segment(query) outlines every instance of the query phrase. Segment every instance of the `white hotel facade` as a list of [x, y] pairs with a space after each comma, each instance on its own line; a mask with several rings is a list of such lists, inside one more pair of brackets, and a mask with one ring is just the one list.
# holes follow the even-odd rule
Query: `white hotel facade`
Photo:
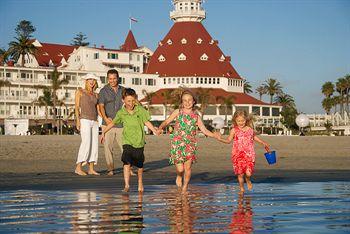
[[[205, 11], [202, 7], [202, 0], [173, 0], [174, 8], [170, 15], [174, 21], [174, 25], [164, 39], [159, 42], [158, 47], [154, 52], [143, 46], [139, 47], [136, 42], [133, 33], [129, 31], [124, 43], [119, 49], [109, 49], [102, 46], [79, 47], [41, 42], [33, 39], [33, 43], [39, 51], [34, 55], [26, 56], [24, 68], [19, 65], [21, 58], [14, 64], [0, 65], [0, 79], [9, 81], [11, 85], [0, 87], [0, 126], [5, 119], [14, 118], [12, 119], [22, 118], [29, 119], [31, 124], [45, 119], [45, 107], [38, 106], [36, 102], [43, 92], [39, 86], [50, 86], [51, 73], [56, 66], [62, 77], [66, 78], [70, 81], [58, 91], [58, 98], [66, 104], [57, 108], [57, 114], [64, 119], [73, 119], [71, 114], [74, 110], [74, 101], [75, 91], [82, 86], [81, 77], [89, 73], [93, 73], [100, 77], [99, 88], [106, 84], [106, 74], [108, 70], [113, 68], [119, 71], [121, 86], [134, 88], [142, 100], [145, 92], [156, 92], [152, 105], [152, 120], [162, 121], [168, 113], [165, 113], [164, 102], [161, 97], [164, 90], [170, 90], [180, 87], [210, 89], [214, 99], [207, 109], [204, 119], [212, 119], [218, 116], [225, 117], [221, 104], [217, 101], [220, 96], [234, 96], [233, 104], [229, 111], [229, 120], [236, 109], [244, 109], [250, 112], [254, 112], [263, 126], [281, 126], [279, 113], [281, 106], [262, 102], [247, 94], [243, 93], [243, 81], [231, 64], [231, 58], [225, 55], [218, 46], [218, 41], [212, 38], [201, 23], [205, 18]], [[49, 120], [53, 111], [49, 106]]]

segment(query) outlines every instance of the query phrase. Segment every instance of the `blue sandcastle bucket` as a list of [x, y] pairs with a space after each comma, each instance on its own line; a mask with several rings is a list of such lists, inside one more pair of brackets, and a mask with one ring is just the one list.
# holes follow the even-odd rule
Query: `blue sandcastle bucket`
[[271, 152], [267, 152], [264, 154], [266, 159], [268, 163], [268, 164], [272, 165], [270, 164], [275, 164], [276, 162], [276, 152], [274, 151], [269, 151]]

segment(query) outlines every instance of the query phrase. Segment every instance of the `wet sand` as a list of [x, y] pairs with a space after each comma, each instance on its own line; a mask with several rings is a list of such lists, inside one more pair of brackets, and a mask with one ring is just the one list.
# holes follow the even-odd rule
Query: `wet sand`
[[[123, 180], [119, 148], [115, 147], [116, 158], [115, 156], [116, 175], [111, 177], [106, 175], [106, 166], [104, 158], [103, 145], [99, 146], [99, 160], [96, 169], [103, 174], [99, 176], [90, 176], [82, 177], [76, 176], [73, 172], [80, 142], [80, 136], [0, 136], [0, 190], [21, 189], [104, 189], [110, 187], [123, 187]], [[350, 137], [308, 137], [286, 136], [262, 136], [263, 139], [270, 143], [272, 149], [277, 151], [278, 161], [276, 165], [268, 165], [263, 155], [263, 148], [256, 144], [256, 171], [254, 175], [254, 182], [275, 182], [338, 181], [350, 180], [349, 174], [350, 164]], [[198, 162], [193, 166], [192, 183], [220, 183], [235, 182], [235, 177], [233, 176], [230, 155], [232, 145], [222, 144], [213, 139], [205, 138], [199, 138], [199, 151]], [[144, 179], [145, 185], [158, 184], [171, 184], [175, 178], [173, 166], [168, 166], [169, 136], [146, 136], [145, 156], [146, 156]], [[136, 184], [136, 177], [132, 177], [132, 186]]]

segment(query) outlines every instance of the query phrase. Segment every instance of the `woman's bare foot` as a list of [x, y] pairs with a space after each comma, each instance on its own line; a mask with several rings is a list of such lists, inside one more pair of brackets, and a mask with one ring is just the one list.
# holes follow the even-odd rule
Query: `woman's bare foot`
[[113, 170], [109, 170], [111, 171], [108, 171], [107, 175], [109, 176], [113, 176], [114, 174]]
[[87, 174], [87, 173], [81, 170], [77, 169], [75, 170], [75, 174], [82, 176], [86, 176]]
[[101, 175], [99, 173], [93, 170], [89, 170], [88, 173], [90, 175]]
[[253, 187], [253, 186], [252, 182], [248, 179], [246, 179], [247, 187], [249, 191], [251, 191]]
[[177, 176], [176, 179], [176, 183], [177, 187], [182, 187], [182, 177], [181, 176]]
[[129, 193], [129, 186], [125, 186], [123, 190], [122, 191], [127, 193], [128, 191]]

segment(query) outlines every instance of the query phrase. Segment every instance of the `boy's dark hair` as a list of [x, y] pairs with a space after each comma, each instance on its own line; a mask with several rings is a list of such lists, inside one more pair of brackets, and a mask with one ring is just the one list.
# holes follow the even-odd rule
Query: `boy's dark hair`
[[123, 99], [128, 96], [132, 96], [136, 98], [137, 98], [137, 95], [134, 89], [129, 88], [125, 88], [123, 91], [122, 96]]
[[107, 77], [111, 74], [116, 74], [117, 78], [119, 78], [119, 74], [117, 70], [115, 69], [111, 69], [110, 70], [109, 69], [107, 73]]

